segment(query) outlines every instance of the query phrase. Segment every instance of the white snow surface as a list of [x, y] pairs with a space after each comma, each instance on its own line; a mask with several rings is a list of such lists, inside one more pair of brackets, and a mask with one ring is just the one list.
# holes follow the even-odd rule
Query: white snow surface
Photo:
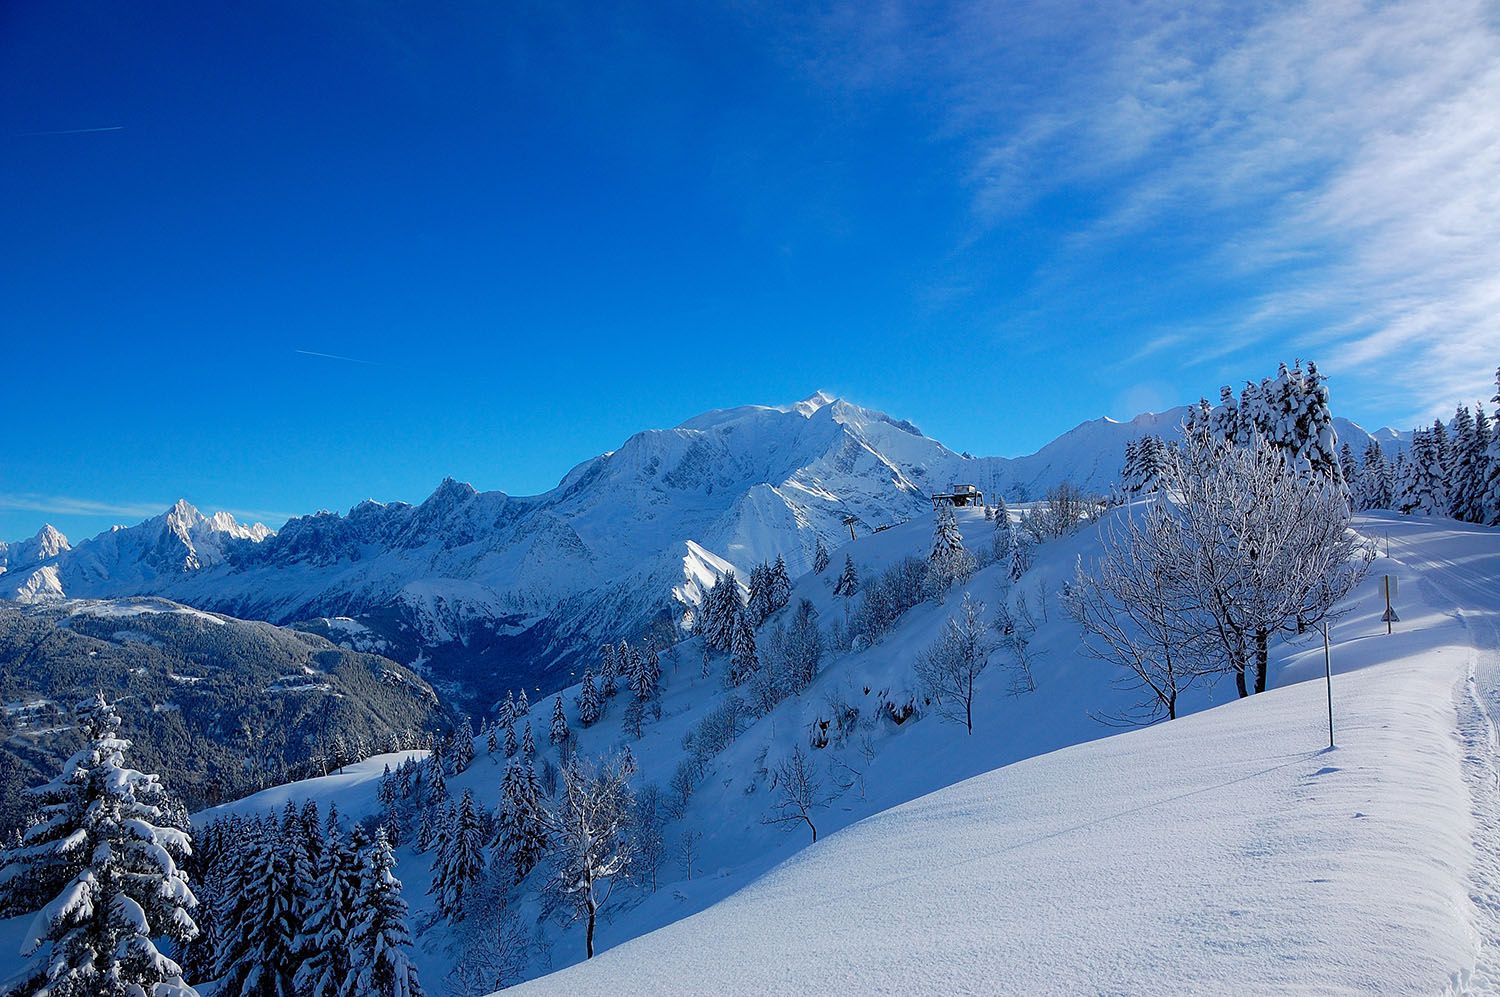
[[[998, 768], [873, 816], [830, 835], [708, 909], [520, 988], [522, 993], [1137, 993], [1434, 992], [1486, 989], [1495, 936], [1494, 733], [1487, 720], [1500, 681], [1493, 620], [1500, 611], [1500, 534], [1446, 521], [1363, 519], [1367, 532], [1391, 536], [1392, 557], [1381, 559], [1333, 633], [1335, 749], [1329, 747], [1321, 645], [1286, 655], [1276, 689], [1155, 727], [1098, 740]], [[1399, 577], [1401, 622], [1388, 638], [1380, 621], [1380, 574]], [[1481, 736], [1465, 729], [1481, 706]], [[948, 771], [941, 754], [923, 764]]]
[[[1123, 735], [1093, 718], [1131, 701], [1110, 685], [1111, 669], [1078, 654], [1078, 631], [1056, 599], [1077, 558], [1098, 554], [1095, 529], [1038, 547], [1034, 569], [1003, 597], [997, 567], [978, 572], [968, 588], [991, 604], [1026, 593], [1039, 607], [1036, 692], [1012, 697], [1003, 651], [980, 677], [973, 735], [930, 712], [897, 727], [879, 709], [914, 692], [911, 662], [957, 605], [919, 604], [875, 647], [828, 657], [813, 687], [761, 717], [709, 764], [684, 817], [666, 825], [669, 849], [689, 830], [703, 835], [691, 878], [670, 858], [656, 888], [622, 886], [599, 922], [599, 957], [584, 965], [580, 928], [538, 918], [535, 895], [523, 890], [516, 912], [541, 943], [526, 963], [527, 991], [563, 993], [1054, 992], [1428, 992], [1483, 989], [1500, 931], [1500, 824], [1489, 712], [1500, 699], [1494, 620], [1500, 617], [1500, 533], [1438, 520], [1361, 517], [1360, 529], [1391, 544], [1332, 631], [1338, 748], [1328, 751], [1321, 643], [1276, 644], [1271, 691], [1239, 702], [1229, 682], [1187, 693], [1182, 720]], [[721, 657], [705, 680], [696, 640], [665, 656], [664, 715], [634, 741], [622, 731], [623, 697], [608, 701], [604, 720], [578, 731], [573, 688], [563, 698], [584, 754], [602, 754], [627, 743], [639, 763], [637, 782], [666, 784], [683, 753], [682, 736], [724, 699]], [[826, 783], [846, 783], [818, 820], [820, 840], [763, 823], [773, 794], [765, 772], [840, 701], [860, 708], [859, 726], [846, 742], [811, 753]], [[279, 810], [287, 800], [332, 802], [352, 818], [374, 813], [383, 755], [330, 777], [279, 787], [205, 814]], [[461, 956], [426, 895], [433, 856], [399, 850], [424, 982], [433, 997], [449, 993], [448, 971]], [[901, 556], [926, 553], [931, 524], [916, 521], [846, 545], [865, 580]], [[488, 756], [480, 739], [474, 764], [447, 784], [495, 807], [504, 758]], [[792, 598], [814, 600], [825, 628], [844, 611], [831, 592], [842, 558], [823, 574], [799, 577]], [[1398, 577], [1402, 621], [1389, 638], [1378, 621], [1380, 574]], [[970, 548], [987, 543], [991, 527], [973, 509], [958, 512]], [[536, 697], [530, 717], [544, 763], [551, 697]]]
[[[1328, 750], [1321, 646], [1286, 654], [1272, 691], [1153, 728], [1098, 740], [999, 768], [861, 821], [821, 840], [717, 905], [522, 988], [522, 992], [729, 993], [885, 992], [1024, 993], [1129, 992], [1430, 992], [1481, 989], [1494, 947], [1494, 869], [1483, 846], [1495, 836], [1493, 727], [1487, 722], [1500, 682], [1493, 620], [1500, 608], [1500, 534], [1447, 522], [1377, 517], [1360, 521], [1370, 535], [1391, 535], [1392, 558], [1382, 558], [1332, 634], [1338, 748]], [[1399, 578], [1401, 622], [1389, 638], [1380, 623], [1379, 579], [1386, 572]], [[924, 764], [948, 770], [941, 755]]]

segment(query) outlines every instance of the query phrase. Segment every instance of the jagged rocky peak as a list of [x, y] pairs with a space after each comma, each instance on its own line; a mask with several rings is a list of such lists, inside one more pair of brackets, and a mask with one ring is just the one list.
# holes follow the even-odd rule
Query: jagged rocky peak
[[66, 536], [50, 524], [45, 524], [32, 540], [36, 560], [45, 560], [56, 556], [60, 553], [69, 550], [71, 546]]

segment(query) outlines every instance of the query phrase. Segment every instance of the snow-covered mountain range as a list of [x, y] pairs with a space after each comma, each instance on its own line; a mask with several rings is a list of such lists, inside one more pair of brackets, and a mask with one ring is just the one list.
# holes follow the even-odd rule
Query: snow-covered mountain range
[[[227, 512], [206, 516], [184, 501], [136, 526], [116, 528], [73, 546], [49, 526], [33, 540], [0, 547], [0, 596], [22, 600], [153, 595], [243, 618], [307, 625], [337, 641], [352, 631], [328, 620], [352, 617], [383, 640], [398, 660], [419, 663], [450, 692], [480, 702], [515, 683], [557, 687], [582, 650], [673, 622], [713, 578], [733, 566], [742, 576], [755, 564], [783, 556], [794, 576], [808, 569], [819, 538], [829, 545], [925, 514], [931, 493], [965, 481], [1012, 501], [1033, 499], [1064, 479], [1099, 492], [1114, 483], [1126, 443], [1146, 433], [1173, 436], [1186, 408], [1141, 415], [1128, 422], [1098, 419], [1082, 423], [1030, 456], [1012, 458], [959, 455], [905, 421], [820, 392], [792, 405], [739, 407], [705, 413], [672, 429], [638, 432], [620, 447], [577, 465], [552, 491], [526, 498], [481, 491], [449, 478], [421, 504], [362, 502], [344, 514], [322, 512], [293, 519], [278, 532], [238, 523]], [[1370, 437], [1354, 424], [1337, 420], [1338, 433], [1361, 450]]]

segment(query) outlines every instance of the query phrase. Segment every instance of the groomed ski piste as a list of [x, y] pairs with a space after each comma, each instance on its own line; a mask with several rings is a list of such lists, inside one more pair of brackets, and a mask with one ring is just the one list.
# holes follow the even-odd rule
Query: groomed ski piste
[[[1500, 701], [1500, 532], [1443, 520], [1374, 515], [1355, 522], [1382, 552], [1331, 632], [1336, 747], [1330, 750], [1321, 636], [1278, 645], [1269, 691], [1238, 701], [1230, 681], [1192, 691], [1180, 720], [1122, 733], [1096, 720], [1133, 700], [1111, 686], [1112, 669], [1079, 653], [1077, 628], [1054, 599], [1078, 559], [1098, 554], [1095, 528], [1039, 547], [1032, 571], [1006, 590], [999, 565], [979, 571], [966, 587], [987, 601], [1051, 593], [1034, 637], [1037, 691], [1013, 696], [1003, 653], [980, 678], [973, 735], [929, 711], [915, 722], [870, 724], [869, 736], [825, 751], [859, 771], [819, 819], [819, 841], [763, 823], [770, 799], [759, 772], [798, 742], [831, 701], [848, 696], [870, 711], [882, 694], [910, 685], [911, 661], [958, 603], [917, 605], [874, 647], [828, 658], [814, 686], [758, 719], [711, 764], [683, 818], [668, 825], [669, 842], [688, 829], [703, 834], [691, 877], [669, 860], [656, 890], [624, 888], [599, 922], [599, 955], [584, 963], [580, 927], [545, 920], [520, 993], [891, 993], [1482, 992], [1490, 989], [1500, 929], [1500, 812], [1493, 713]], [[629, 743], [643, 779], [665, 783], [682, 753], [682, 735], [724, 698], [721, 660], [704, 679], [694, 641], [667, 660], [663, 715], [637, 742], [622, 734], [618, 700], [600, 723], [579, 732], [581, 751], [596, 755]], [[289, 800], [318, 799], [354, 819], [375, 812], [378, 775], [405, 756], [379, 756], [328, 777], [276, 788], [208, 813], [277, 811]], [[447, 974], [462, 955], [426, 895], [432, 855], [398, 852], [425, 988], [433, 996], [451, 992]], [[902, 555], [926, 553], [931, 524], [915, 522], [845, 545], [824, 574], [799, 578], [792, 599], [813, 598], [826, 625], [844, 610], [830, 589], [847, 552], [867, 578]], [[493, 807], [504, 763], [481, 749], [473, 767], [448, 782]], [[1381, 576], [1397, 579], [1400, 622], [1385, 635]], [[961, 510], [960, 522], [970, 549], [988, 541], [990, 524]], [[548, 696], [530, 714], [544, 759]], [[525, 892], [516, 912], [529, 929], [536, 921], [535, 898]]]

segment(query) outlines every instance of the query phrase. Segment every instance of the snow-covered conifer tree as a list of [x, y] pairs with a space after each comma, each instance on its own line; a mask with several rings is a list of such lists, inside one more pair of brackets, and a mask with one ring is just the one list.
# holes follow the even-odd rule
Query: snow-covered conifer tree
[[834, 587], [833, 592], [834, 596], [843, 596], [846, 600], [852, 599], [859, 589], [859, 577], [851, 555], [846, 554], [845, 564], [839, 578]]
[[362, 858], [357, 847], [365, 841], [361, 831], [359, 842], [345, 841], [335, 810], [330, 807], [324, 837], [324, 850], [312, 894], [313, 900], [302, 923], [297, 948], [301, 960], [293, 978], [297, 992], [312, 997], [337, 997], [349, 972], [348, 954], [355, 922], [362, 875]]
[[529, 763], [535, 759], [536, 755], [536, 751], [535, 742], [530, 722], [528, 721], [525, 726], [521, 749], [522, 757]]
[[298, 940], [301, 933], [299, 885], [294, 878], [291, 856], [279, 829], [271, 825], [254, 838], [246, 862], [243, 888], [237, 900], [235, 915], [224, 922], [228, 931], [218, 955], [221, 980], [217, 993], [232, 997], [293, 997], [296, 993], [294, 978], [299, 963]]
[[450, 921], [462, 921], [466, 899], [474, 890], [484, 871], [484, 844], [480, 818], [471, 792], [466, 790], [460, 800], [434, 861], [432, 886], [429, 892], [435, 897], [438, 911]]
[[466, 714], [461, 719], [453, 741], [451, 762], [455, 773], [460, 773], [466, 770], [472, 763], [474, 757], [473, 730], [470, 720]]
[[566, 719], [561, 694], [555, 697], [549, 737], [549, 741], [552, 745], [561, 747], [567, 745], [572, 735]]
[[507, 723], [504, 727], [504, 735], [503, 750], [505, 757], [510, 758], [514, 757], [518, 749], [514, 721]]
[[600, 717], [600, 698], [596, 687], [591, 669], [587, 669], [581, 682], [579, 694], [577, 698], [577, 706], [580, 724], [584, 727], [592, 726]]
[[753, 568], [749, 577], [748, 588], [748, 595], [744, 610], [752, 627], [760, 625], [773, 611], [770, 588], [770, 569], [764, 562]]
[[778, 553], [776, 560], [769, 570], [768, 587], [768, 595], [769, 603], [772, 613], [786, 606], [790, 600], [792, 589], [792, 583], [783, 557]]
[[1448, 487], [1449, 499], [1449, 515], [1456, 519], [1467, 522], [1481, 522], [1483, 517], [1483, 497], [1487, 440], [1480, 441], [1475, 420], [1467, 406], [1460, 405], [1455, 414], [1452, 437], [1452, 457], [1450, 463]]
[[815, 541], [815, 546], [813, 560], [813, 569], [814, 573], [820, 575], [828, 568], [830, 560], [829, 553], [821, 537], [818, 537]]
[[1215, 438], [1232, 444], [1238, 436], [1240, 416], [1238, 404], [1231, 387], [1224, 385], [1221, 389], [1221, 402], [1212, 411], [1209, 424], [1209, 431]]
[[1415, 430], [1412, 445], [1401, 466], [1403, 472], [1397, 484], [1396, 509], [1404, 514], [1431, 516], [1446, 515], [1447, 507], [1445, 480], [1441, 464], [1440, 452], [1430, 432], [1425, 430]]
[[358, 909], [360, 916], [354, 928], [350, 950], [350, 972], [342, 997], [423, 997], [424, 992], [410, 957], [410, 936], [406, 923], [407, 906], [401, 894], [402, 884], [394, 875], [395, 857], [382, 828], [366, 853]]
[[[1123, 459], [1119, 474], [1119, 482], [1121, 490], [1126, 494], [1140, 492], [1141, 471], [1140, 464], [1140, 444], [1138, 440], [1127, 440], [1125, 445]], [[995, 521], [999, 523], [998, 514]]]
[[65, 763], [61, 776], [31, 792], [38, 804], [37, 822], [27, 829], [20, 846], [7, 851], [3, 865], [5, 884], [23, 877], [32, 891], [58, 892], [37, 914], [21, 946], [22, 957], [37, 957], [0, 986], [5, 994], [90, 995], [151, 995], [155, 997], [196, 997], [196, 991], [183, 981], [181, 968], [158, 949], [154, 939], [166, 936], [183, 945], [199, 934], [191, 912], [198, 904], [178, 863], [192, 853], [189, 834], [169, 825], [171, 804], [157, 777], [128, 768], [124, 760], [131, 743], [119, 736], [120, 717], [100, 694], [76, 707], [74, 720], [88, 742]]
[[754, 632], [746, 613], [736, 613], [731, 624], [731, 657], [730, 666], [726, 674], [726, 680], [730, 686], [740, 685], [759, 669]]
[[941, 601], [954, 585], [963, 583], [972, 573], [975, 567], [973, 557], [967, 552], [951, 506], [940, 503], [935, 514], [933, 544], [928, 559], [928, 583], [932, 592]]
[[1483, 499], [1484, 515], [1483, 522], [1489, 525], [1500, 525], [1500, 371], [1497, 371], [1497, 394], [1491, 399], [1497, 407], [1493, 423], [1493, 432], [1488, 441], [1486, 456], [1486, 480]]
[[434, 752], [428, 756], [424, 781], [427, 806], [435, 806], [439, 805], [448, 799], [448, 794], [444, 772], [440, 754]]
[[600, 650], [600, 693], [607, 698], [612, 697], [618, 693], [618, 680], [620, 672], [620, 666], [617, 652], [615, 646], [611, 643], [605, 643]]
[[493, 756], [500, 748], [499, 738], [496, 726], [492, 723], [486, 723], [484, 733], [486, 753]]
[[508, 767], [502, 782], [500, 807], [497, 817], [497, 838], [499, 849], [511, 864], [516, 882], [524, 878], [544, 855], [547, 844], [546, 829], [542, 814], [540, 786], [531, 763], [514, 759]]

